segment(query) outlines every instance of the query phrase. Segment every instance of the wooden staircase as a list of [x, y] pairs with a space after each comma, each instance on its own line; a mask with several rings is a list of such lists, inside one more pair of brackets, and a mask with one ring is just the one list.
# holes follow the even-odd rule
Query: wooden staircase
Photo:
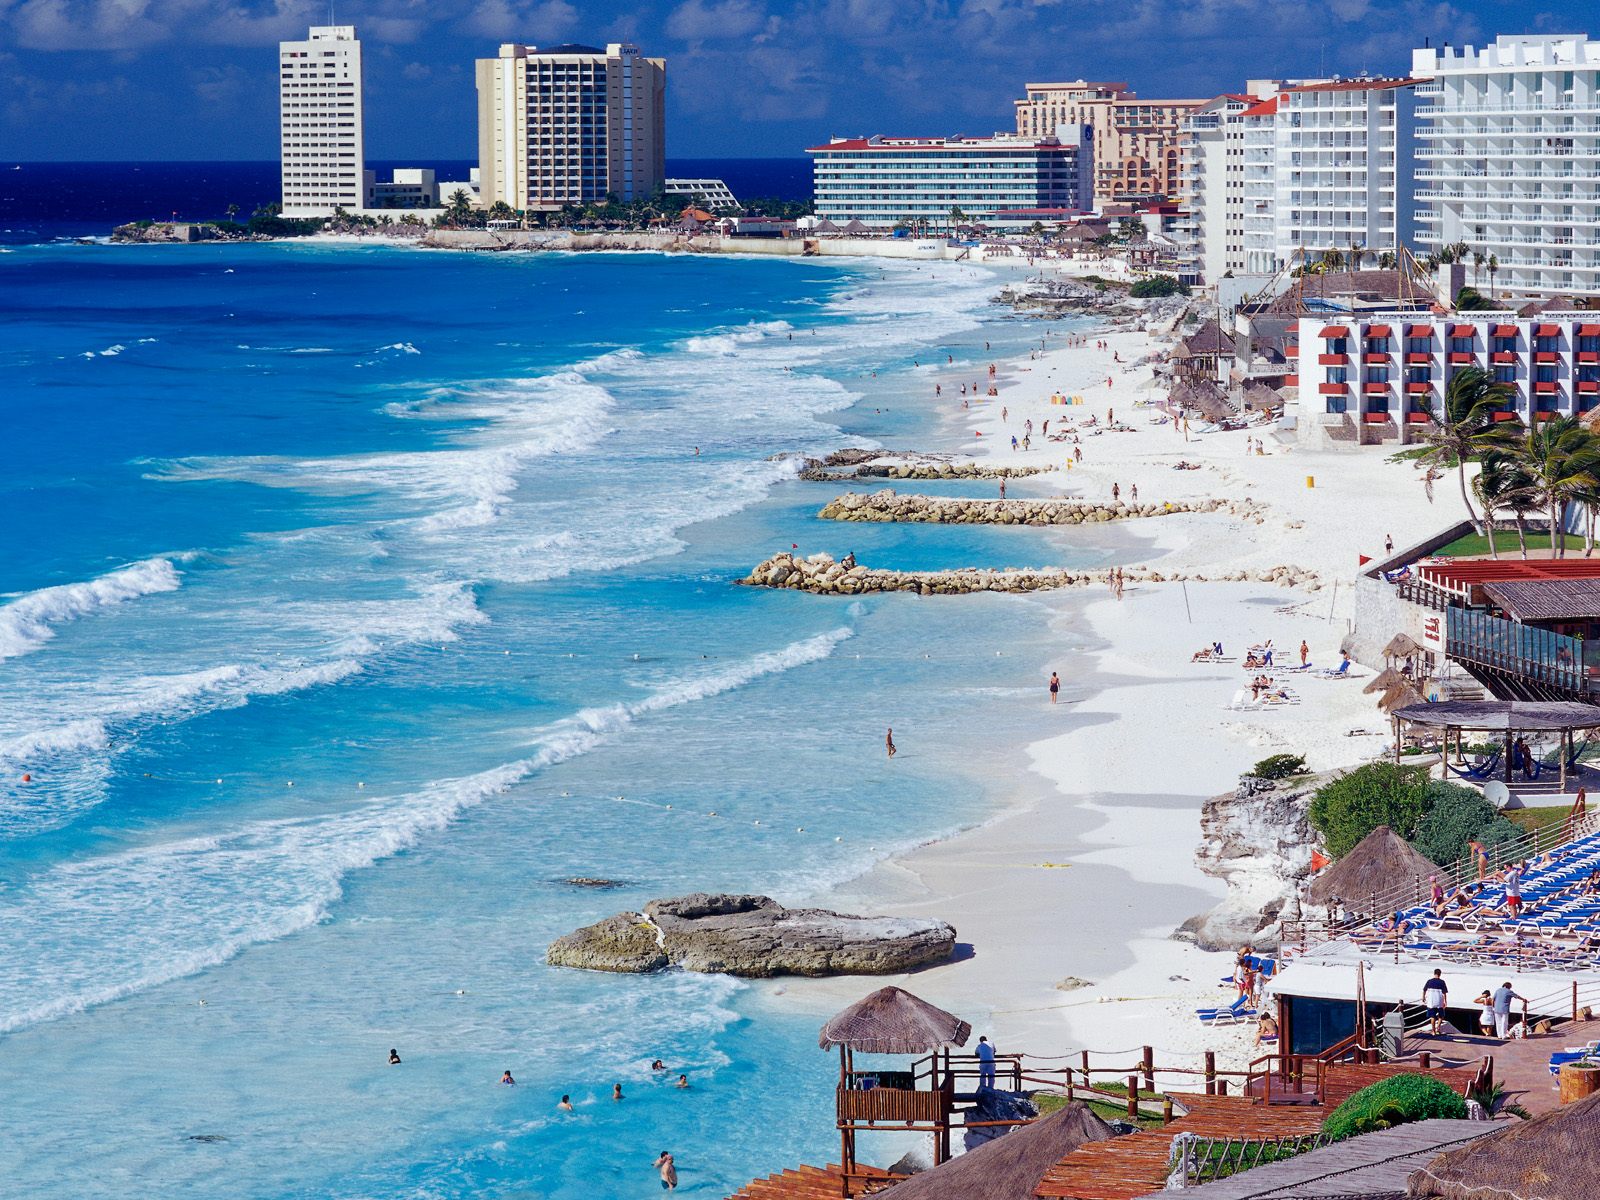
[[[802, 1165], [752, 1182], [734, 1194], [729, 1200], [840, 1200], [845, 1195], [842, 1168], [835, 1163], [823, 1168]], [[888, 1172], [873, 1167], [857, 1164], [856, 1174], [881, 1178], [886, 1185], [890, 1178]]]

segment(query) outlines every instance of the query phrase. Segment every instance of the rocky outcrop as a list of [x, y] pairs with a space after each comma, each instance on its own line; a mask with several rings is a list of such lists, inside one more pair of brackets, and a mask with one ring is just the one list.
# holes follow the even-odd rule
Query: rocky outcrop
[[1311, 850], [1317, 838], [1306, 816], [1313, 794], [1328, 776], [1307, 776], [1276, 782], [1245, 774], [1234, 791], [1205, 801], [1201, 815], [1202, 840], [1195, 859], [1201, 871], [1225, 882], [1228, 896], [1214, 909], [1185, 923], [1178, 933], [1207, 950], [1232, 950], [1247, 942], [1259, 949], [1277, 949], [1280, 918], [1299, 916], [1299, 894], [1310, 873]]
[[224, 239], [225, 235], [216, 225], [206, 223], [138, 221], [117, 226], [112, 232], [111, 241], [122, 243], [188, 243]]
[[559, 938], [550, 946], [546, 959], [553, 965], [617, 972], [652, 972], [675, 966], [689, 971], [732, 974], [740, 977], [862, 975], [897, 973], [948, 959], [955, 950], [955, 929], [942, 921], [846, 915], [819, 909], [788, 909], [766, 896], [697, 893], [648, 903], [642, 913], [624, 912]]
[[1261, 523], [1263, 506], [1251, 500], [1202, 499], [1143, 503], [1101, 503], [1060, 498], [992, 499], [897, 494], [890, 488], [869, 494], [846, 493], [823, 507], [818, 515], [822, 519], [852, 522], [920, 522], [950, 524], [994, 524], [1041, 526], [1086, 524], [1193, 513], [1225, 513]]
[[821, 464], [807, 466], [798, 474], [801, 480], [833, 482], [859, 478], [887, 478], [917, 480], [987, 479], [1020, 478], [1049, 472], [1053, 468], [1041, 466], [994, 466], [971, 462], [950, 462], [919, 459], [915, 460], [871, 461], [840, 469]]
[[[1109, 572], [1065, 569], [967, 568], [933, 572], [872, 569], [857, 564], [848, 566], [823, 553], [802, 557], [782, 551], [759, 564], [748, 576], [736, 582], [741, 585], [792, 589], [824, 594], [854, 595], [876, 592], [911, 592], [923, 595], [955, 595], [983, 592], [1021, 593], [1091, 585], [1105, 586]], [[1124, 579], [1127, 583], [1184, 581], [1205, 582], [1265, 582], [1312, 591], [1320, 589], [1320, 580], [1313, 572], [1293, 566], [1283, 565], [1255, 571], [1238, 570], [1213, 574], [1156, 571], [1140, 568], [1123, 570]]]

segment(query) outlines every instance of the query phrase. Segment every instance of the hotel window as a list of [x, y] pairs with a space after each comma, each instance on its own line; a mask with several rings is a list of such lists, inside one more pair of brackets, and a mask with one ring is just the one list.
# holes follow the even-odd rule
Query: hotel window
[[1450, 337], [1450, 353], [1468, 354], [1472, 353], [1472, 348], [1473, 339], [1470, 337]]
[[1492, 351], [1496, 353], [1514, 353], [1516, 349], [1516, 336], [1503, 337], [1497, 336], [1492, 339]]
[[1553, 383], [1557, 381], [1557, 367], [1553, 365], [1540, 365], [1535, 368], [1535, 381], [1541, 383]]
[[1517, 368], [1513, 364], [1505, 364], [1493, 367], [1495, 383], [1515, 384]]
[[1330, 414], [1343, 414], [1347, 411], [1348, 403], [1347, 397], [1343, 395], [1326, 397], [1326, 412]]

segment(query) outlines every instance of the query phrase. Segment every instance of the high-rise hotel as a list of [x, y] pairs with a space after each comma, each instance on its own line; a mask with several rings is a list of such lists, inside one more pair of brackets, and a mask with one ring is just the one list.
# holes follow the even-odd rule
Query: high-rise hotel
[[545, 47], [503, 44], [496, 58], [477, 60], [480, 195], [485, 208], [501, 201], [518, 211], [556, 211], [564, 205], [601, 201], [610, 193], [625, 201], [650, 195], [665, 179], [665, 60], [643, 56], [635, 45], [614, 42], [603, 49], [579, 45]]
[[364, 208], [367, 198], [364, 164], [361, 45], [354, 26], [311, 27], [307, 40], [280, 42], [280, 129], [282, 213], [290, 217], [329, 216], [337, 207], [349, 211]]

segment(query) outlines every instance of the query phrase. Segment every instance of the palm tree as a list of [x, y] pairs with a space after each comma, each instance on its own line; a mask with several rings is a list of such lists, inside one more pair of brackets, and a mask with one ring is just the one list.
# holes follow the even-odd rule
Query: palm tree
[[1517, 535], [1521, 558], [1527, 559], [1526, 518], [1529, 513], [1538, 511], [1539, 501], [1531, 481], [1514, 456], [1501, 449], [1487, 451], [1482, 457], [1480, 473], [1473, 483], [1473, 492], [1484, 506], [1487, 537], [1491, 557], [1499, 558], [1494, 539], [1494, 518], [1496, 510], [1506, 510], [1511, 513]]
[[1379, 267], [1384, 270], [1394, 270], [1398, 265], [1398, 258], [1393, 252], [1385, 251], [1379, 254], [1378, 263]]
[[1500, 267], [1499, 261], [1496, 255], [1492, 254], [1488, 257], [1486, 265], [1490, 280], [1491, 294], [1491, 299], [1496, 298], [1495, 287], [1495, 278]]
[[1443, 402], [1443, 414], [1430, 410], [1428, 427], [1424, 434], [1426, 449], [1419, 460], [1432, 468], [1455, 467], [1462, 500], [1472, 523], [1480, 529], [1484, 528], [1469, 498], [1465, 466], [1469, 459], [1501, 445], [1504, 440], [1493, 415], [1509, 396], [1509, 387], [1495, 380], [1482, 368], [1466, 367], [1458, 371], [1446, 387]]
[[1472, 253], [1473, 275], [1474, 286], [1479, 282], [1481, 270], [1484, 266], [1486, 261], [1485, 257], [1481, 251], [1475, 251]]
[[1359, 271], [1366, 252], [1365, 247], [1359, 243], [1352, 242], [1349, 248], [1349, 264], [1352, 271]]
[[1568, 504], [1600, 489], [1600, 444], [1577, 416], [1563, 415], [1544, 421], [1537, 421], [1506, 449], [1527, 478], [1532, 492], [1546, 512], [1554, 557], [1566, 557], [1561, 515]]
[[1340, 270], [1344, 264], [1344, 255], [1337, 248], [1330, 248], [1322, 253], [1321, 262], [1324, 267], [1333, 270]]

